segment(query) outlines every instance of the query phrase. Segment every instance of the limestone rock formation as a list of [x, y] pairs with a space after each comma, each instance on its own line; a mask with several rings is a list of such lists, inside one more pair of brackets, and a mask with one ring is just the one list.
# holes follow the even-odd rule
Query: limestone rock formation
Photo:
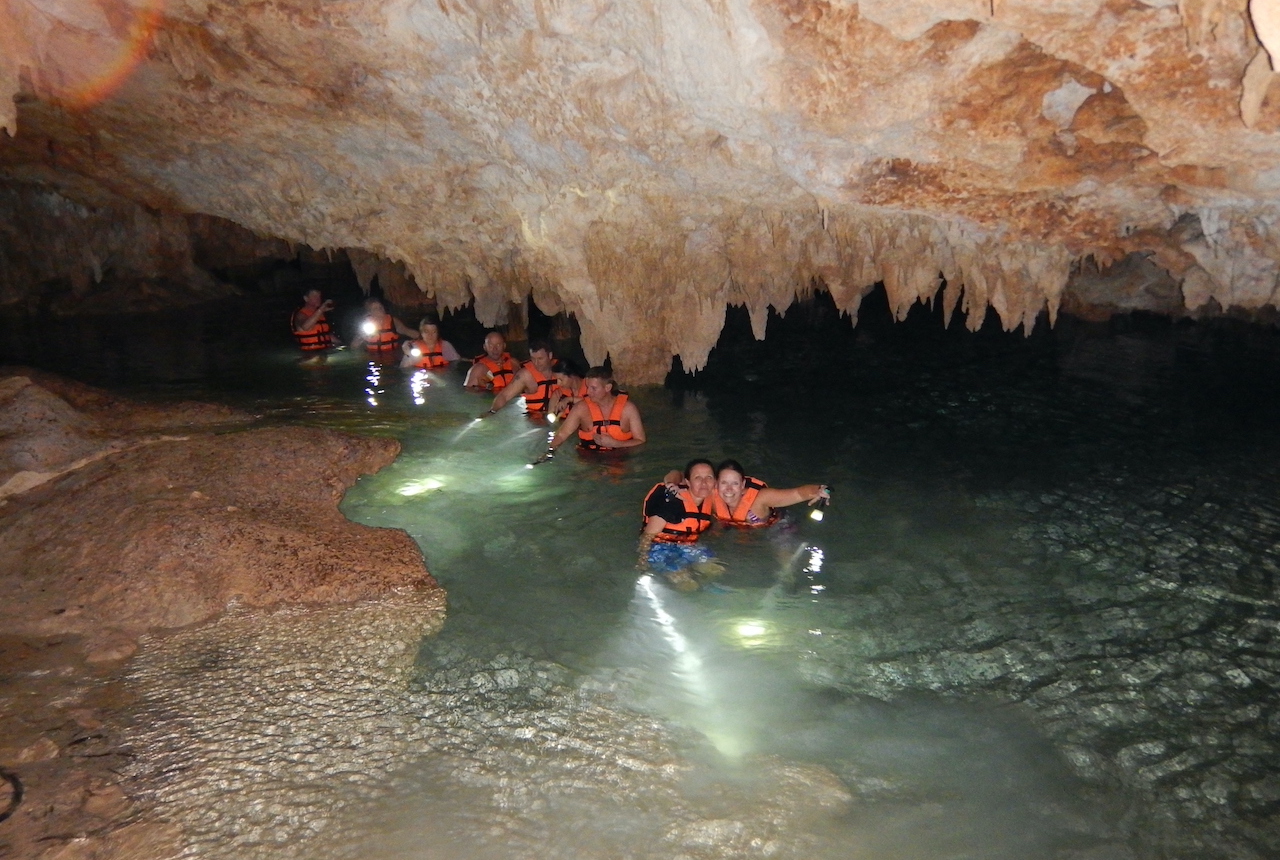
[[400, 450], [394, 439], [361, 439], [327, 431], [273, 428], [214, 434], [200, 429], [201, 420], [235, 418], [227, 409], [194, 410], [189, 423], [182, 409], [167, 412], [170, 434], [141, 433], [160, 424], [164, 409], [131, 408], [76, 384], [62, 386], [83, 404], [95, 403], [97, 410], [83, 412], [23, 375], [0, 378], [0, 393], [6, 393], [4, 452], [10, 457], [0, 518], [0, 626], [11, 636], [84, 636], [91, 659], [128, 655], [137, 636], [151, 629], [180, 627], [218, 615], [233, 600], [246, 606], [348, 602], [377, 597], [402, 589], [441, 594], [412, 539], [403, 532], [356, 525], [341, 515], [336, 506], [354, 480], [391, 462]]
[[[1274, 306], [1279, 269], [1280, 91], [1275, 86], [1276, 0], [901, 0], [744, 2], [401, 0], [360, 3], [293, 0], [246, 5], [219, 0], [73, 0], [57, 4], [11, 0], [0, 15], [0, 205], [15, 213], [55, 213], [65, 238], [50, 237], [38, 218], [14, 216], [0, 243], [6, 267], [27, 279], [59, 272], [88, 293], [103, 269], [182, 272], [183, 214], [223, 218], [261, 236], [351, 251], [362, 279], [408, 280], [449, 308], [473, 301], [480, 320], [493, 323], [528, 293], [546, 311], [576, 314], [587, 355], [636, 381], [658, 380], [676, 354], [687, 368], [701, 367], [719, 332], [726, 304], [744, 304], [761, 335], [768, 311], [820, 287], [852, 314], [871, 285], [883, 281], [895, 313], [936, 297], [977, 326], [991, 307], [1009, 329], [1056, 315], [1075, 267], [1096, 273], [1136, 254], [1178, 286], [1177, 311]], [[119, 241], [130, 229], [147, 241]], [[1153, 310], [1171, 305], [1163, 290]]]

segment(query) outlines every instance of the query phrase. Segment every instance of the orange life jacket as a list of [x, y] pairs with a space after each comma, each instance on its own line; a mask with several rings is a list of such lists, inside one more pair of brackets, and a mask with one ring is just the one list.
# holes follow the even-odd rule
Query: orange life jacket
[[586, 384], [584, 380], [575, 392], [561, 385], [557, 385], [557, 389], [561, 395], [561, 399], [557, 414], [560, 419], [566, 418], [573, 407], [577, 402], [586, 398]]
[[395, 330], [392, 318], [389, 314], [384, 314], [381, 320], [372, 320], [378, 327], [378, 331], [366, 337], [365, 346], [367, 351], [380, 353], [394, 351], [398, 345], [399, 336]]
[[[679, 523], [667, 522], [661, 531], [653, 535], [654, 542], [681, 543], [691, 543], [696, 541], [701, 533], [705, 531], [711, 526], [713, 517], [711, 511], [713, 494], [699, 504], [695, 503], [686, 488], [677, 492], [677, 498], [682, 502], [684, 509], [684, 518]], [[657, 484], [646, 497], [646, 501], [657, 491], [666, 491], [665, 484]], [[642, 518], [644, 509], [642, 505]]]
[[[322, 313], [311, 329], [306, 331], [302, 331], [295, 328], [293, 332], [301, 349], [308, 352], [326, 349], [332, 347], [332, 340], [331, 327]], [[308, 317], [313, 311], [308, 311], [307, 306], [302, 306], [295, 313], [293, 319], [296, 323], [299, 314], [305, 312]]]
[[499, 360], [494, 360], [486, 354], [482, 354], [473, 361], [483, 366], [493, 375], [489, 388], [496, 393], [506, 387], [512, 380], [515, 374], [515, 365], [510, 355], [504, 352]]
[[598, 433], [607, 435], [618, 441], [625, 441], [633, 438], [632, 434], [621, 429], [621, 417], [629, 396], [625, 394], [617, 394], [607, 419], [596, 402], [589, 398], [584, 401], [589, 409], [592, 422], [590, 428], [581, 428], [578, 432], [580, 445], [589, 446], [594, 445], [594, 437]]
[[536, 391], [525, 394], [525, 402], [527, 413], [543, 413], [548, 411], [552, 389], [556, 386], [556, 381], [553, 375], [542, 376], [532, 362], [526, 362], [523, 367], [529, 371], [533, 378], [537, 387]]
[[420, 351], [414, 366], [427, 369], [433, 369], [446, 367], [451, 363], [443, 357], [443, 341], [438, 340], [434, 348], [428, 348], [424, 342], [420, 339], [412, 342], [412, 346]]
[[779, 513], [771, 508], [768, 519], [761, 521], [750, 520], [750, 511], [761, 490], [767, 487], [765, 483], [754, 478], [744, 476], [744, 488], [738, 503], [732, 511], [717, 492], [713, 493], [713, 512], [717, 520], [726, 525], [741, 528], [755, 528], [773, 525], [779, 518]]

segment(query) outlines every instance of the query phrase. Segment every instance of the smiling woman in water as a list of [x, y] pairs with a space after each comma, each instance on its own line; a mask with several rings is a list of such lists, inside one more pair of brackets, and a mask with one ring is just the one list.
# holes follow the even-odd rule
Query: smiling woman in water
[[[777, 509], [805, 502], [810, 506], [825, 506], [830, 500], [830, 488], [825, 484], [810, 484], [788, 489], [770, 488], [763, 481], [746, 475], [743, 467], [736, 460], [728, 459], [717, 465], [715, 472], [715, 491], [712, 498], [712, 513], [718, 523], [737, 528], [758, 528], [773, 525], [782, 516]], [[679, 483], [681, 474], [673, 470], [666, 476], [665, 483]]]

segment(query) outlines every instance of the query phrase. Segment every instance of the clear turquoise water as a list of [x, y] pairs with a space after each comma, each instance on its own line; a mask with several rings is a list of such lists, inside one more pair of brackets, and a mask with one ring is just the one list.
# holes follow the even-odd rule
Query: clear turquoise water
[[[695, 386], [634, 389], [651, 442], [612, 460], [570, 453], [530, 470], [550, 430], [514, 410], [476, 423], [489, 400], [460, 390], [458, 373], [431, 382], [342, 353], [324, 367], [302, 368], [289, 350], [196, 354], [189, 382], [165, 385], [162, 394], [212, 397], [260, 411], [265, 420], [396, 436], [404, 448], [398, 461], [348, 492], [341, 509], [358, 522], [407, 530], [450, 596], [444, 632], [422, 643], [412, 707], [421, 710], [426, 743], [318, 856], [395, 858], [576, 857], [1089, 858], [1262, 858], [1276, 855], [1280, 790], [1280, 644], [1278, 438], [1280, 351], [1271, 332], [1135, 321], [1106, 331], [1066, 324], [1033, 337], [943, 330], [935, 319], [888, 326], [868, 317], [855, 333], [818, 305], [792, 310], [763, 347], [729, 331]], [[836, 488], [823, 522], [797, 517], [789, 528], [707, 538], [727, 569], [716, 591], [680, 594], [634, 569], [641, 500], [660, 475], [695, 456], [733, 457], [776, 487], [820, 480]], [[825, 813], [814, 792], [814, 815], [778, 814], [772, 843], [735, 842], [733, 822], [759, 825], [762, 795], [775, 790], [803, 808], [805, 792], [777, 776], [790, 763], [830, 775], [853, 799]], [[509, 666], [556, 667], [557, 684], [590, 697], [597, 713], [553, 695], [536, 701], [490, 695], [475, 680]], [[627, 762], [661, 749], [682, 776], [671, 784]], [[526, 748], [530, 728], [554, 741]], [[568, 764], [553, 752], [568, 747], [582, 754]]]
[[[991, 696], [947, 697], [927, 689], [907, 690], [888, 701], [843, 692], [831, 665], [858, 659], [862, 639], [893, 636], [899, 622], [890, 604], [871, 614], [875, 630], [851, 619], [849, 610], [946, 562], [959, 575], [995, 591], [1034, 588], [1025, 575], [1009, 581], [1015, 522], [973, 504], [962, 483], [972, 464], [940, 467], [935, 454], [894, 463], [859, 437], [849, 405], [804, 410], [750, 396], [735, 403], [655, 387], [633, 391], [652, 442], [611, 459], [569, 452], [532, 470], [527, 465], [544, 447], [549, 427], [512, 409], [482, 422], [473, 420], [489, 400], [460, 390], [457, 375], [428, 381], [398, 369], [375, 369], [345, 355], [305, 379], [313, 394], [261, 401], [273, 418], [396, 435], [404, 449], [397, 462], [350, 490], [341, 508], [353, 520], [410, 532], [449, 595], [449, 619], [442, 635], [422, 645], [425, 668], [440, 650], [459, 649], [475, 657], [519, 655], [560, 664], [618, 697], [620, 705], [701, 737], [712, 760], [704, 779], [748, 778], [759, 756], [823, 765], [871, 800], [847, 818], [814, 822], [810, 857], [1048, 857], [1079, 844], [1111, 844], [1118, 815], [1018, 713]], [[682, 595], [635, 570], [641, 499], [662, 473], [694, 456], [735, 457], [776, 486], [818, 481], [836, 486], [834, 503], [819, 523], [797, 508], [787, 527], [759, 533], [724, 532], [706, 539], [728, 569], [714, 591]], [[420, 856], [407, 847], [427, 838], [456, 787], [429, 768], [403, 785], [389, 809], [419, 813], [381, 823], [376, 844], [390, 856]], [[635, 856], [663, 855], [662, 827], [642, 827], [628, 815], [583, 809], [580, 820], [559, 834], [561, 856], [616, 856], [589, 848], [619, 831], [652, 842]], [[461, 856], [483, 856], [463, 829]]]

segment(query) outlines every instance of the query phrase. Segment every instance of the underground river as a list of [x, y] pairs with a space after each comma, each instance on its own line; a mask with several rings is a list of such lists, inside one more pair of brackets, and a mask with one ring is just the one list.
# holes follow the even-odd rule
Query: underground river
[[[407, 530], [450, 597], [444, 632], [416, 641], [409, 605], [241, 613], [148, 642], [129, 671], [140, 702], [132, 739], [158, 815], [184, 828], [190, 857], [440, 858], [853, 858], [857, 860], [1263, 858], [1280, 855], [1280, 737], [1277, 567], [1280, 341], [1263, 329], [1130, 319], [1104, 327], [1068, 322], [1033, 337], [946, 329], [923, 309], [896, 325], [867, 313], [856, 331], [818, 302], [772, 322], [766, 345], [753, 343], [736, 314], [705, 372], [634, 392], [651, 442], [609, 460], [566, 452], [533, 469], [549, 430], [510, 409], [477, 423], [489, 399], [460, 390], [461, 371], [434, 378], [340, 354], [323, 367], [300, 367], [288, 349], [268, 349], [139, 391], [216, 399], [259, 411], [265, 420], [396, 436], [404, 448], [397, 462], [349, 491], [342, 510], [355, 521]], [[641, 499], [661, 474], [695, 456], [733, 457], [774, 486], [827, 482], [835, 497], [822, 522], [792, 508], [787, 527], [707, 538], [727, 570], [714, 589], [686, 595], [635, 569]], [[389, 654], [416, 651], [411, 672], [385, 669]]]

